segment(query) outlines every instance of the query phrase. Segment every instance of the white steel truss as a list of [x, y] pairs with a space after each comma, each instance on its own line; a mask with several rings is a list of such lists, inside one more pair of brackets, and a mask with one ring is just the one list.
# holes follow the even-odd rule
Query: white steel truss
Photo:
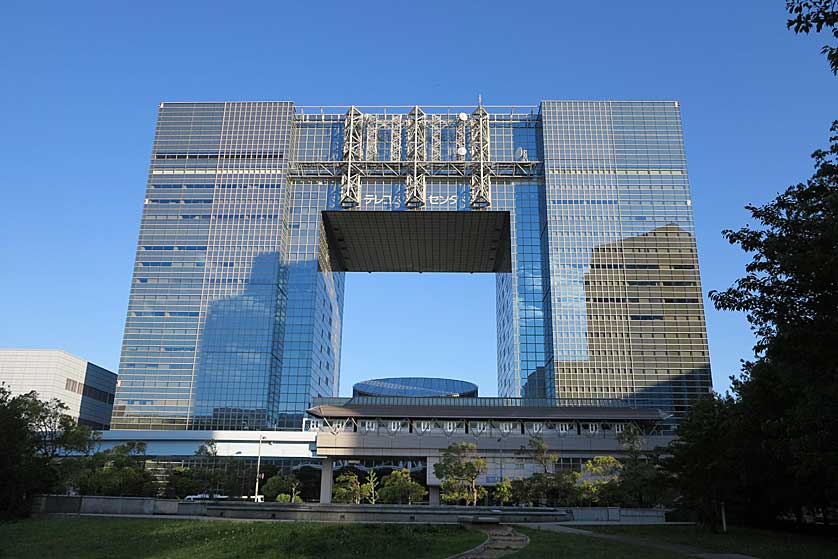
[[470, 202], [472, 209], [485, 209], [491, 206], [491, 186], [490, 147], [489, 115], [481, 103], [472, 114], [469, 124], [470, 139], [471, 179]]
[[431, 152], [430, 161], [442, 161], [442, 131], [444, 123], [442, 116], [438, 114], [431, 115]]
[[390, 129], [390, 161], [400, 161], [402, 153], [402, 119], [400, 115], [396, 115], [389, 120], [390, 121], [384, 125]]
[[406, 179], [406, 189], [405, 206], [409, 209], [416, 209], [425, 206], [426, 178], [426, 171], [423, 165], [427, 158], [427, 141], [426, 114], [416, 105], [407, 115], [406, 128], [406, 159], [409, 163], [409, 169]]
[[466, 141], [467, 118], [464, 113], [461, 114], [466, 118], [458, 118], [455, 130], [456, 159], [460, 161], [465, 161], [467, 152]]
[[365, 130], [366, 136], [365, 141], [366, 161], [374, 161], [378, 160], [378, 133], [379, 127], [376, 119], [374, 115], [365, 115]]
[[358, 163], [364, 159], [363, 148], [363, 114], [352, 105], [347, 112], [345, 118], [343, 147], [342, 152], [343, 159], [342, 164], [340, 206], [345, 209], [356, 208], [359, 204], [362, 183], [360, 170], [356, 168]]
[[[417, 105], [406, 114], [363, 114], [354, 105], [341, 117], [325, 115], [303, 115], [304, 122], [334, 122], [334, 118], [341, 118], [344, 130], [340, 160], [310, 160], [289, 162], [289, 179], [340, 179], [340, 207], [344, 209], [358, 208], [364, 178], [383, 178], [402, 179], [405, 184], [405, 204], [408, 209], [421, 209], [425, 206], [427, 177], [458, 182], [469, 181], [470, 208], [477, 210], [491, 208], [493, 180], [509, 180], [519, 177], [533, 177], [542, 174], [542, 162], [522, 157], [507, 161], [492, 161], [490, 147], [490, 115], [481, 104], [469, 115], [465, 113], [428, 115]], [[443, 154], [443, 146], [447, 133], [453, 135], [454, 153]]]

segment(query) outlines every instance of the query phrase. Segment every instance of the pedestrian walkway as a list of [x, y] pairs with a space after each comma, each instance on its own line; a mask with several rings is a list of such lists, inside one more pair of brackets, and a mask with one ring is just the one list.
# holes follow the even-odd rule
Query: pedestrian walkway
[[490, 526], [474, 526], [474, 528], [487, 534], [488, 538], [484, 543], [472, 549], [457, 555], [447, 558], [450, 559], [494, 559], [503, 557], [523, 548], [529, 543], [529, 539], [525, 536], [515, 531], [511, 526], [503, 525], [492, 525]]
[[667, 551], [702, 559], [759, 559], [751, 556], [733, 553], [718, 553], [687, 545], [656, 541], [650, 539], [619, 535], [599, 533], [555, 523], [520, 524], [524, 527], [561, 533], [580, 535], [611, 541]]

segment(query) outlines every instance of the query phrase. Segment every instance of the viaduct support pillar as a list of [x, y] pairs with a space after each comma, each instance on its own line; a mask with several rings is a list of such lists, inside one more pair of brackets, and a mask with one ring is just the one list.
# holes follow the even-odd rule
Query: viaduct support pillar
[[333, 458], [324, 458], [321, 465], [320, 503], [325, 504], [331, 503], [331, 498], [333, 478]]
[[440, 506], [440, 486], [428, 486], [429, 496], [429, 506]]

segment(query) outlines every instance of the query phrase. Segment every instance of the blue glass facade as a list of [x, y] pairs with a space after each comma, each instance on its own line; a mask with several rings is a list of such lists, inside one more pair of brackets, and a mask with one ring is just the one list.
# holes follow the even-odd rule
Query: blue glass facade
[[[488, 143], [473, 125], [479, 112], [429, 108], [421, 129], [411, 125], [410, 108], [376, 108], [352, 113], [342, 110], [301, 108], [287, 102], [161, 104], [131, 293], [114, 412], [114, 429], [215, 429], [298, 428], [312, 397], [338, 395], [344, 272], [333, 264], [322, 211], [508, 212], [511, 272], [497, 273], [498, 386], [501, 396], [552, 398], [614, 398], [680, 415], [693, 399], [710, 389], [709, 363], [678, 105], [672, 102], [601, 102], [545, 101], [538, 107], [488, 109]], [[475, 204], [475, 177], [485, 171], [490, 203]], [[417, 176], [421, 179], [421, 204], [415, 204]], [[345, 203], [348, 191], [358, 198], [350, 210]]]

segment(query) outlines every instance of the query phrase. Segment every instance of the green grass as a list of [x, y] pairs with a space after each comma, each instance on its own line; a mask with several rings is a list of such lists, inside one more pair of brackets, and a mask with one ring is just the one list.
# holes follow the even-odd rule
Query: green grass
[[731, 527], [727, 534], [720, 534], [705, 530], [695, 526], [579, 526], [583, 529], [603, 533], [628, 536], [663, 542], [682, 544], [704, 549], [713, 552], [727, 552], [754, 556], [763, 559], [835, 559], [838, 555], [838, 539], [814, 536], [806, 534], [737, 527]]
[[289, 559], [400, 558], [443, 558], [471, 548], [485, 541], [485, 535], [457, 526], [441, 525], [296, 523], [94, 518], [69, 518], [63, 519], [29, 520], [13, 523], [0, 524], [0, 555], [3, 559], [58, 558], [97, 559], [101, 558], [184, 559], [247, 558], [256, 557]]
[[530, 538], [530, 544], [520, 551], [506, 557], [506, 559], [550, 559], [554, 558], [569, 559], [684, 559], [683, 555], [661, 551], [644, 547], [606, 541], [583, 535], [565, 534], [526, 528], [516, 527], [515, 529]]

